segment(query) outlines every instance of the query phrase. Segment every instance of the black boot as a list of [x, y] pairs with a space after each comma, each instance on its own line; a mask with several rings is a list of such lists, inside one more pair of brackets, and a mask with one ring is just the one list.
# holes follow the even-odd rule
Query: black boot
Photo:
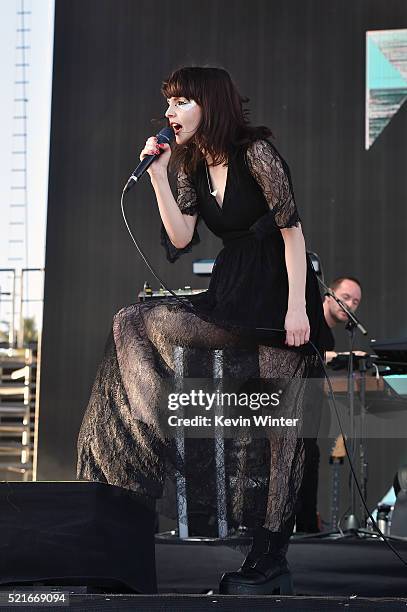
[[289, 539], [292, 532], [294, 522], [291, 518], [280, 532], [272, 532], [262, 527], [255, 530], [252, 548], [238, 571], [225, 573], [222, 577], [219, 589], [220, 594], [234, 594], [238, 595], [247, 594], [259, 595], [264, 594], [275, 594], [288, 595], [293, 594], [293, 588], [291, 575], [286, 558]]

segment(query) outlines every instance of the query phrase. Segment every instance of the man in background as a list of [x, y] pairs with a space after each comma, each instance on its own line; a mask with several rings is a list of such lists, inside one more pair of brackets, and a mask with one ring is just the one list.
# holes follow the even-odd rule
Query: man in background
[[[336, 279], [330, 284], [330, 288], [335, 294], [347, 307], [351, 312], [355, 312], [359, 306], [361, 301], [362, 293], [360, 282], [354, 277], [341, 277]], [[348, 317], [335, 300], [331, 296], [326, 295], [323, 303], [323, 307], [325, 319], [330, 329], [334, 328], [339, 324], [346, 324], [348, 321]], [[335, 339], [332, 335], [333, 344], [332, 349], [326, 352], [326, 364], [333, 360], [339, 354], [334, 351]]]

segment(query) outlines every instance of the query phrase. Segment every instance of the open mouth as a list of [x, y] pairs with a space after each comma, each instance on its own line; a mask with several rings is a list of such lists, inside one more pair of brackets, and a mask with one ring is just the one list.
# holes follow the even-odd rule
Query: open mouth
[[176, 135], [177, 135], [182, 128], [182, 126], [181, 125], [177, 123], [173, 123], [171, 126], [173, 129]]

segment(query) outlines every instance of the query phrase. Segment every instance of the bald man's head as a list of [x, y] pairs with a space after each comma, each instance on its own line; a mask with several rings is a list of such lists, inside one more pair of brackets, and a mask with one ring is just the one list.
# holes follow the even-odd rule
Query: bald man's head
[[[362, 295], [361, 286], [358, 280], [353, 277], [341, 277], [334, 280], [330, 285], [330, 287], [341, 301], [347, 306], [350, 311], [355, 312], [360, 304]], [[325, 317], [329, 327], [333, 327], [339, 323], [345, 323], [348, 321], [348, 317], [333, 298], [329, 296], [326, 296], [323, 304]]]

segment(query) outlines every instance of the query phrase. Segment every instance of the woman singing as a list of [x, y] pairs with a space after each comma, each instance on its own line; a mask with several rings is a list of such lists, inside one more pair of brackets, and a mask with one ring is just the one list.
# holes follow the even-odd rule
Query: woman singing
[[[162, 92], [168, 103], [166, 117], [175, 134], [175, 146], [157, 144], [157, 138], [149, 137], [140, 156], [161, 153], [148, 170], [162, 220], [162, 243], [171, 262], [198, 242], [197, 222], [200, 218], [224, 244], [216, 259], [208, 291], [190, 297], [188, 305], [166, 298], [133, 304], [119, 311], [114, 318], [112, 332], [95, 383], [78, 439], [78, 478], [93, 480], [131, 489], [153, 507], [161, 496], [166, 476], [185, 469], [174, 450], [174, 441], [162, 434], [157, 419], [159, 398], [163, 381], [173, 378], [176, 346], [199, 351], [202, 365], [214, 349], [223, 349], [223, 371], [236, 380], [277, 380], [287, 414], [300, 419], [305, 381], [318, 360], [311, 342], [323, 352], [327, 333], [317, 281], [306, 252], [300, 219], [296, 208], [288, 166], [270, 141], [271, 132], [267, 128], [250, 126], [240, 95], [227, 72], [219, 68], [191, 67], [175, 71], [163, 84]], [[240, 570], [222, 576], [220, 593], [230, 594], [290, 593], [290, 574], [285, 557], [294, 522], [296, 496], [301, 483], [304, 456], [302, 440], [294, 427], [282, 436], [265, 434], [255, 439], [237, 434], [232, 442], [234, 461], [226, 461], [228, 493], [227, 509], [235, 524], [249, 527], [253, 536], [253, 544]], [[187, 478], [198, 484], [200, 493], [205, 499], [207, 483], [203, 471], [191, 468]], [[169, 161], [178, 185], [175, 200], [168, 179]]]

